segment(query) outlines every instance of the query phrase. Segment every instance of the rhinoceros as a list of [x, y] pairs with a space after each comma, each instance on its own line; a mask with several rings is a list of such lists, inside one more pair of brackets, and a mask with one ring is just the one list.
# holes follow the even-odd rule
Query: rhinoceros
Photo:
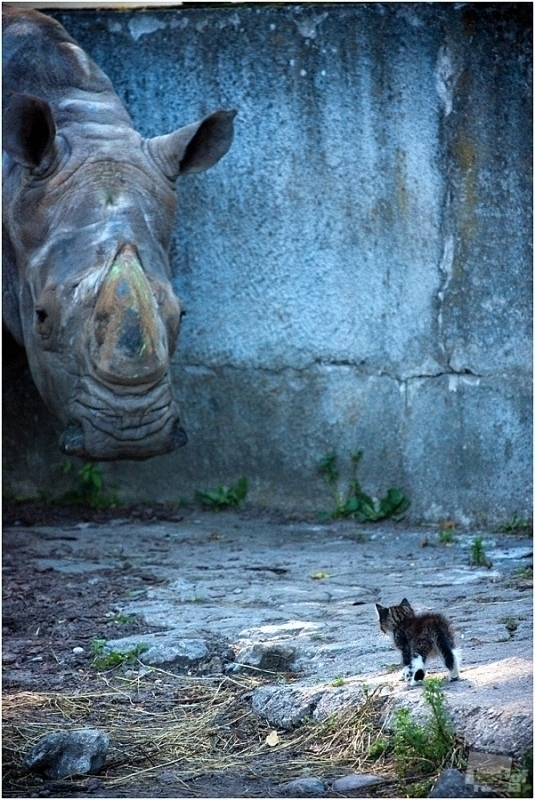
[[170, 358], [175, 348], [183, 310], [171, 286], [168, 253], [176, 205], [175, 181], [180, 175], [202, 171], [214, 165], [232, 145], [234, 110], [220, 109], [200, 120], [162, 136], [144, 139], [134, 128], [129, 115], [106, 76], [57, 21], [36, 11], [3, 7], [3, 299], [4, 321], [14, 338], [25, 347], [32, 377], [47, 406], [58, 416], [63, 428], [59, 444], [64, 453], [90, 460], [143, 459], [171, 451], [187, 441], [179, 419], [170, 373]]

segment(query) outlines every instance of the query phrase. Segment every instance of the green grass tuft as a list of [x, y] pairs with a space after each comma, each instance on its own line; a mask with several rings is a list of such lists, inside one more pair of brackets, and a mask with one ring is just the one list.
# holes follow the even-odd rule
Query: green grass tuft
[[203, 505], [215, 511], [230, 507], [242, 506], [245, 500], [248, 488], [246, 476], [242, 476], [235, 485], [229, 487], [220, 485], [214, 489], [205, 491], [196, 491], [195, 495], [197, 500]]
[[322, 458], [318, 468], [320, 473], [333, 492], [335, 500], [335, 507], [329, 516], [334, 519], [343, 518], [354, 518], [361, 522], [373, 522], [388, 518], [398, 521], [402, 519], [410, 505], [410, 500], [399, 489], [390, 488], [382, 499], [376, 501], [362, 490], [361, 486], [356, 476], [356, 472], [363, 454], [362, 450], [351, 454], [353, 474], [346, 497], [338, 489], [339, 471], [337, 465], [337, 457], [335, 451], [331, 451]]

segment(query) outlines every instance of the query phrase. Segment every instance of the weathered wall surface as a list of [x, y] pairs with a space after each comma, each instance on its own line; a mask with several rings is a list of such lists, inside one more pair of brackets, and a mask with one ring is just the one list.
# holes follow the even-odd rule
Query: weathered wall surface
[[[308, 509], [330, 505], [316, 465], [326, 452], [335, 448], [348, 478], [350, 451], [364, 449], [359, 475], [365, 489], [378, 495], [395, 485], [411, 496], [413, 518], [484, 522], [531, 514], [531, 272], [531, 4], [371, 4], [209, 7], [127, 12], [59, 11], [54, 14], [109, 75], [142, 134], [157, 136], [221, 106], [239, 108], [234, 145], [224, 159], [208, 173], [182, 179], [173, 252], [174, 285], [187, 310], [173, 367], [189, 444], [176, 453], [141, 464], [111, 464], [105, 468], [125, 497], [175, 499], [246, 473], [252, 501]], [[28, 480], [39, 454], [16, 452], [16, 436], [11, 431], [4, 464], [14, 487]]]

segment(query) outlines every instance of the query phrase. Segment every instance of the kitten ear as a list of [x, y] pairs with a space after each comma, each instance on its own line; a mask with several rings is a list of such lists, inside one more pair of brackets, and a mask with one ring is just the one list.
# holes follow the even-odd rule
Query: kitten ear
[[409, 608], [411, 607], [410, 603], [407, 598], [403, 598], [400, 604], [402, 606], [408, 606]]
[[375, 604], [376, 611], [379, 618], [381, 618], [381, 612], [388, 610], [379, 604]]

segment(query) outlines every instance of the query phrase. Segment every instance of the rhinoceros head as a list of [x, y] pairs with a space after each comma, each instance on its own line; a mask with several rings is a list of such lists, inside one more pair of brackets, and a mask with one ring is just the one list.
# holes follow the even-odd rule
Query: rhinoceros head
[[179, 421], [170, 375], [170, 358], [176, 345], [182, 311], [171, 285], [168, 251], [176, 204], [175, 181], [180, 174], [201, 171], [213, 165], [230, 148], [234, 111], [219, 111], [198, 122], [162, 137], [143, 139], [132, 127], [126, 111], [115, 108], [110, 122], [91, 116], [76, 97], [67, 98], [52, 108], [43, 98], [15, 94], [3, 116], [4, 148], [8, 156], [4, 192], [4, 251], [7, 261], [7, 290], [3, 289], [9, 329], [26, 348], [32, 375], [43, 399], [64, 425], [60, 445], [64, 452], [88, 459], [140, 459], [167, 452], [187, 441]]

